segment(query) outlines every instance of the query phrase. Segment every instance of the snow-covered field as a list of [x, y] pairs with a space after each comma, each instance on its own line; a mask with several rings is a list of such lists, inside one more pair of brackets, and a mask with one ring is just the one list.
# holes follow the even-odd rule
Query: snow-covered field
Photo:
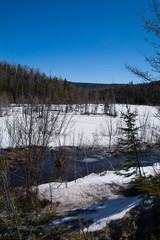
[[[125, 125], [121, 117], [121, 113], [126, 111], [125, 105], [121, 104], [115, 104], [115, 110], [117, 114], [117, 117], [113, 117], [102, 114], [104, 110], [104, 106], [102, 104], [98, 104], [97, 115], [91, 114], [81, 114], [74, 111], [73, 113], [68, 113], [66, 116], [66, 120], [60, 133], [53, 141], [48, 144], [52, 147], [61, 145], [74, 146], [81, 146], [85, 145], [92, 146], [107, 146], [108, 144], [113, 145], [117, 143], [117, 140], [120, 135], [120, 128]], [[157, 129], [159, 129], [159, 120], [154, 116], [157, 112], [156, 107], [146, 106], [130, 105], [131, 111], [136, 111], [138, 114], [137, 122], [137, 126], [141, 126], [139, 134], [141, 138], [145, 141], [151, 142], [155, 141]], [[6, 116], [0, 117], [0, 131], [1, 147], [5, 148], [12, 145], [11, 144], [6, 126], [6, 121], [9, 121], [11, 123], [16, 121], [16, 117], [22, 114], [22, 107], [17, 107], [15, 105], [8, 109]], [[93, 104], [89, 105], [89, 112], [93, 113], [92, 112]], [[63, 119], [64, 112], [62, 113], [60, 118]], [[53, 109], [55, 108], [53, 104]]]

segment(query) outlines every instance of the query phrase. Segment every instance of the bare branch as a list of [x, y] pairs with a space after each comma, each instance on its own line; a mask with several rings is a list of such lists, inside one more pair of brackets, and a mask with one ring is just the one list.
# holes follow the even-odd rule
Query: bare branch
[[144, 72], [139, 69], [136, 67], [132, 67], [129, 65], [125, 65], [126, 69], [133, 73], [135, 75], [141, 78], [146, 81], [159, 81], [160, 79], [158, 78], [156, 78], [151, 74], [147, 71], [148, 72]]

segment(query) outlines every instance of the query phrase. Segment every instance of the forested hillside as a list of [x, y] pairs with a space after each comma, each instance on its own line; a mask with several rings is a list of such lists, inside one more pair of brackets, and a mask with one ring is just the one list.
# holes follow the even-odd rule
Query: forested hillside
[[4, 98], [8, 101], [13, 103], [26, 102], [29, 100], [37, 99], [38, 101], [43, 102], [44, 100], [56, 103], [71, 102], [73, 101], [73, 88], [71, 88], [70, 84], [65, 80], [50, 77], [47, 77], [44, 73], [42, 75], [39, 70], [35, 70], [26, 66], [21, 66], [20, 64], [16, 65], [11, 65], [5, 62], [0, 62], [0, 91]]
[[104, 102], [115, 103], [131, 104], [150, 105], [159, 105], [160, 103], [160, 81], [156, 81], [152, 82], [147, 82], [140, 84], [109, 84], [101, 84], [79, 83], [71, 83], [71, 85], [75, 87], [79, 90], [82, 89], [86, 91], [87, 93], [88, 98], [90, 102], [99, 102], [106, 103]]
[[160, 81], [156, 82], [152, 82], [134, 85], [132, 84], [97, 84], [77, 83], [73, 83], [69, 82], [65, 79], [54, 77], [49, 77], [39, 71], [34, 69], [27, 66], [16, 65], [12, 65], [6, 62], [0, 62], [0, 89], [1, 103], [26, 103], [29, 101], [35, 101], [40, 103], [45, 102], [58, 104], [89, 103], [104, 103], [108, 104], [113, 103], [144, 104], [151, 105], [160, 105]]

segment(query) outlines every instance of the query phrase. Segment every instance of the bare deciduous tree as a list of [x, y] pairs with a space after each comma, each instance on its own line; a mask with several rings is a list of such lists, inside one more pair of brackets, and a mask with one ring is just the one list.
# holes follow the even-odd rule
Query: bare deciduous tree
[[111, 150], [113, 138], [115, 137], [116, 133], [115, 118], [112, 116], [110, 116], [105, 119], [105, 124], [101, 124], [100, 127], [100, 132], [101, 136], [107, 138], [107, 143], [109, 144], [107, 144], [109, 148], [109, 152]]
[[[0, 192], [2, 197], [3, 195], [3, 201], [0, 203], [3, 203], [3, 211], [5, 211], [5, 217], [3, 212], [2, 214], [1, 212], [2, 217], [0, 217], [0, 223], [2, 232], [0, 232], [0, 237], [3, 237], [5, 240], [5, 236], [8, 235], [9, 238], [15, 236], [15, 239], [22, 240], [22, 236], [20, 230], [20, 222], [16, 207], [14, 201], [14, 197], [11, 192], [10, 189], [9, 180], [8, 178], [6, 161], [4, 161], [4, 157], [2, 153], [2, 149], [0, 147]], [[0, 134], [0, 145], [1, 147], [3, 133], [1, 129]]]
[[139, 123], [140, 127], [139, 130], [140, 134], [140, 138], [142, 142], [147, 142], [147, 139], [148, 129], [150, 129], [150, 123], [149, 118], [150, 120], [150, 114], [149, 112], [145, 112], [141, 118], [139, 118]]
[[[7, 120], [6, 126], [7, 125], [10, 141], [11, 146], [17, 149], [17, 157], [21, 157], [21, 164], [23, 165], [25, 172], [25, 177], [24, 175], [26, 191], [30, 198], [30, 190], [32, 185], [37, 186], [40, 182], [43, 165], [45, 158], [45, 152], [48, 148], [50, 143], [56, 141], [63, 128], [65, 127], [65, 133], [67, 130], [67, 125], [65, 121], [66, 120], [65, 115], [62, 117], [59, 111], [53, 112], [50, 105], [41, 105], [41, 113], [37, 112], [37, 105], [31, 104], [22, 106], [22, 114], [15, 115], [12, 120], [13, 121]], [[18, 156], [19, 153], [18, 149], [21, 149], [21, 156]]]
[[150, 57], [145, 57], [146, 62], [148, 63], [150, 67], [150, 71], [144, 71], [137, 67], [133, 67], [129, 65], [126, 65], [126, 68], [130, 71], [135, 75], [147, 81], [159, 81], [160, 79], [159, 72], [160, 74], [160, 5], [159, 0], [151, 0], [152, 4], [150, 13], [149, 17], [146, 17], [142, 16], [142, 23], [139, 25], [146, 34], [146, 37], [145, 35], [144, 39], [154, 50], [154, 56]]

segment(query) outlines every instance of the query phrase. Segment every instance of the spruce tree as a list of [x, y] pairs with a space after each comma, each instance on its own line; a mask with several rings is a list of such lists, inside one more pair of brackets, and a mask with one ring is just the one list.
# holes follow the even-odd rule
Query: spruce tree
[[126, 113], [122, 113], [122, 117], [125, 123], [125, 127], [121, 128], [122, 133], [122, 137], [119, 139], [119, 143], [122, 148], [124, 153], [123, 153], [125, 157], [124, 170], [126, 170], [127, 173], [132, 166], [133, 170], [132, 172], [127, 174], [127, 176], [134, 174], [141, 176], [140, 160], [141, 148], [141, 143], [138, 137], [138, 133], [139, 127], [136, 126], [137, 113], [135, 112], [131, 112], [130, 108], [127, 105], [127, 109]]

